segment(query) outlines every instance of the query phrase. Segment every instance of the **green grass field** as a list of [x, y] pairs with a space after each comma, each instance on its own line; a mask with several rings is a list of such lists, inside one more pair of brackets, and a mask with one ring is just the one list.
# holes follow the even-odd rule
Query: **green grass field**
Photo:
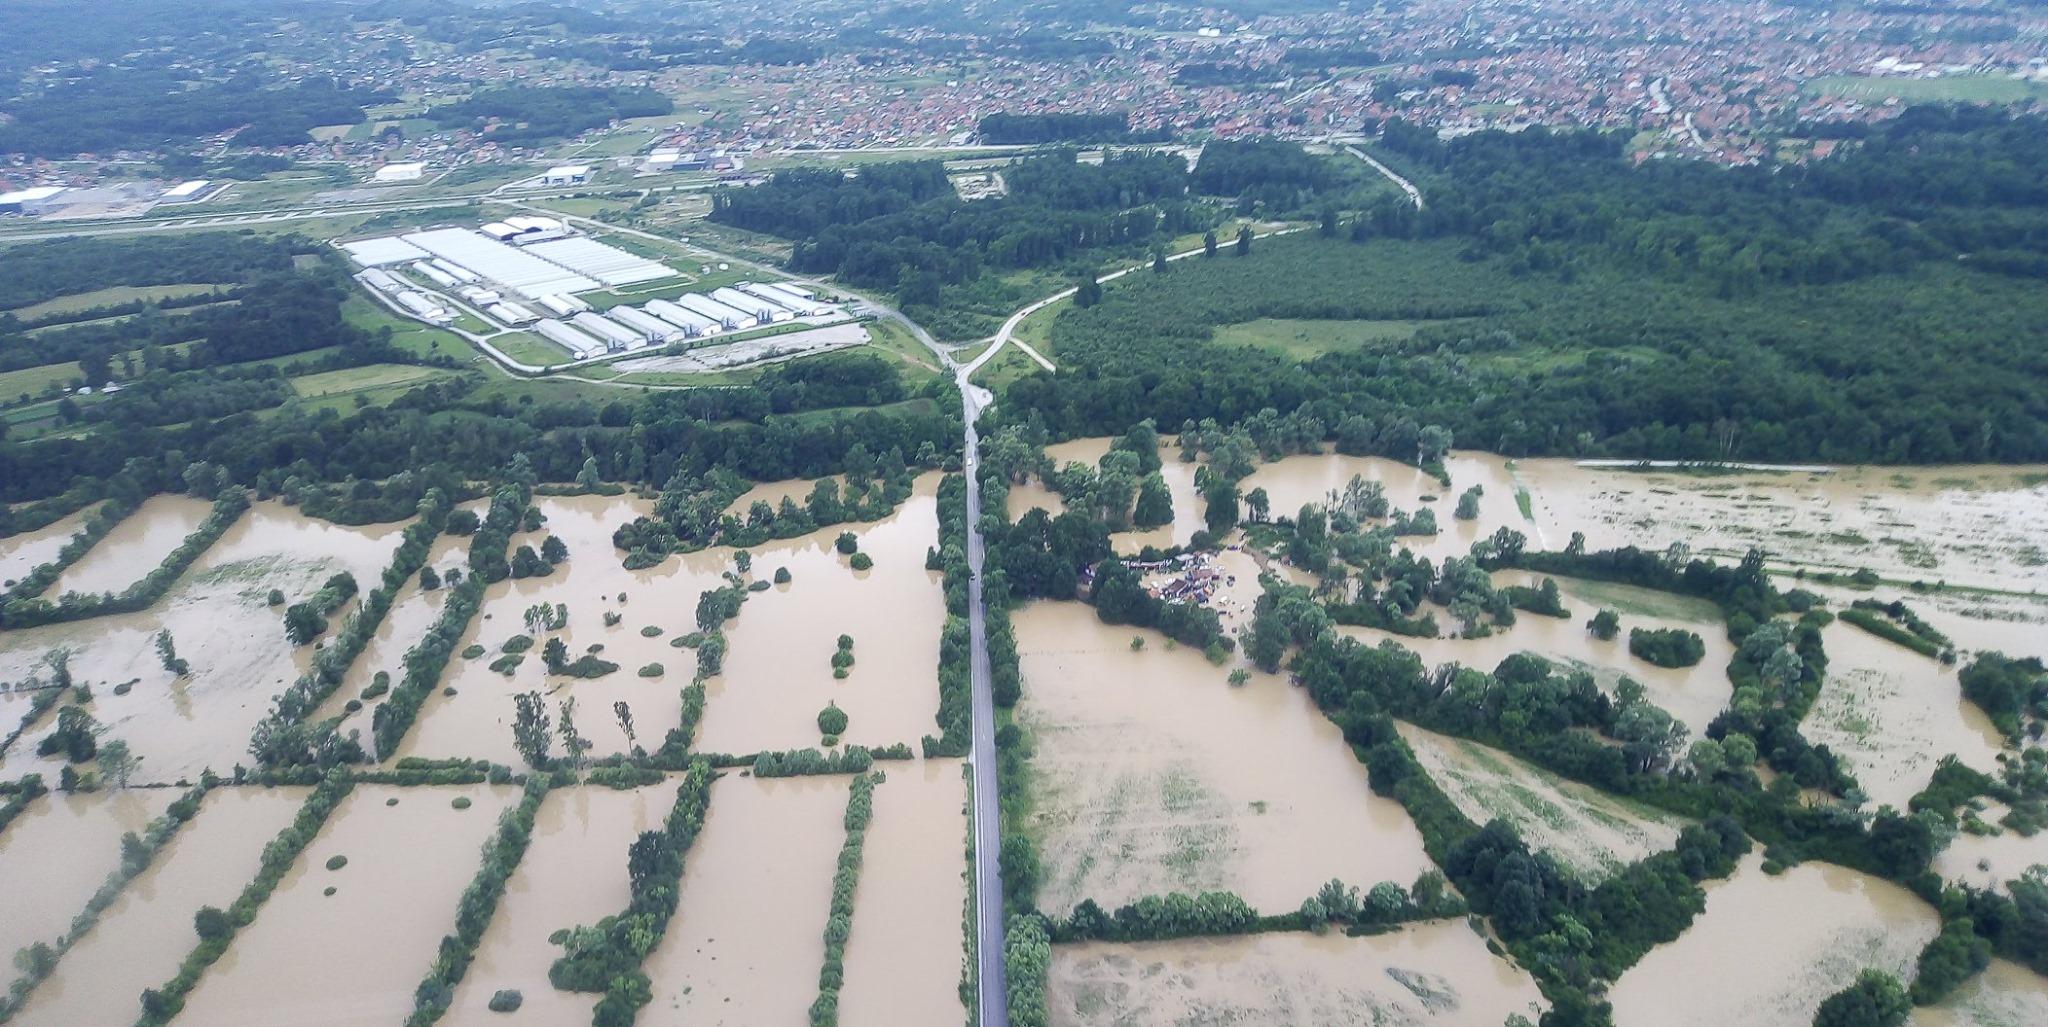
[[443, 375], [447, 372], [417, 365], [399, 364], [372, 364], [357, 367], [298, 376], [290, 380], [293, 389], [302, 398], [312, 399], [401, 386], [409, 387]]
[[1214, 339], [1217, 344], [1255, 347], [1269, 350], [1299, 361], [1309, 360], [1327, 353], [1368, 348], [1380, 343], [1410, 339], [1423, 328], [1440, 322], [1417, 320], [1342, 320], [1260, 319], [1218, 328]]
[[1921, 102], [2013, 103], [2033, 99], [2048, 100], [2048, 84], [2004, 77], [1970, 75], [1933, 78], [1904, 78], [1873, 76], [1832, 76], [1813, 79], [1803, 85], [1808, 93], [1874, 101], [1896, 98], [1902, 101]]
[[513, 359], [522, 363], [539, 366], [545, 366], [564, 363], [571, 359], [571, 355], [563, 348], [537, 335], [525, 332], [513, 332], [494, 337], [490, 340], [491, 344]]
[[866, 324], [874, 349], [901, 362], [903, 378], [909, 387], [915, 388], [940, 371], [935, 356], [907, 330], [893, 322], [878, 320]]
[[459, 358], [475, 354], [476, 350], [468, 341], [451, 332], [426, 326], [419, 322], [399, 316], [364, 296], [352, 295], [343, 303], [342, 312], [344, 319], [357, 327], [373, 332], [380, 328], [391, 328], [393, 345], [422, 357], [445, 356]]
[[58, 297], [39, 303], [14, 309], [9, 312], [24, 320], [33, 320], [55, 315], [81, 311], [139, 300], [150, 302], [211, 292], [216, 289], [231, 288], [231, 284], [192, 283], [154, 286], [115, 286]]
[[67, 385], [82, 378], [84, 372], [76, 362], [64, 362], [4, 372], [0, 372], [0, 406], [21, 403], [40, 395], [52, 384]]

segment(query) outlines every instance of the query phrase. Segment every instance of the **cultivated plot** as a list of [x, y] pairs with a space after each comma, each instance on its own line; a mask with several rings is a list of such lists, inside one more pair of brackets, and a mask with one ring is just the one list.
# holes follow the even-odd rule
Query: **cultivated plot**
[[[414, 989], [434, 959], [440, 936], [453, 926], [458, 897], [477, 869], [479, 851], [501, 812], [517, 800], [517, 788], [484, 786], [406, 788], [361, 784], [342, 801], [258, 914], [191, 991], [182, 1017], [188, 1022], [231, 1027], [302, 1023], [361, 1025], [400, 1023], [412, 1009]], [[471, 800], [467, 809], [454, 808], [458, 798]]]
[[[1062, 912], [1087, 897], [1111, 909], [1148, 894], [1228, 889], [1264, 912], [1289, 912], [1334, 876], [1364, 889], [1384, 880], [1406, 885], [1431, 867], [1418, 832], [1397, 803], [1374, 795], [1338, 729], [1282, 677], [1254, 673], [1243, 687], [1226, 684], [1227, 671], [1151, 632], [1101, 624], [1089, 606], [1042, 602], [1019, 610], [1014, 618], [1025, 681], [1018, 714], [1033, 736], [1031, 825], [1045, 862], [1039, 907]], [[1145, 639], [1142, 651], [1131, 648], [1134, 634]]]
[[1194, 939], [1126, 944], [1094, 943], [1055, 946], [1048, 983], [1050, 1023], [1059, 1027], [1146, 1027], [1163, 1024], [1284, 1024], [1293, 1027], [1349, 1027], [1356, 1024], [1463, 1025], [1499, 1024], [1516, 1013], [1535, 1021], [1544, 1004], [1532, 978], [1487, 950], [1485, 942], [1462, 921], [1435, 921], [1372, 937], [1350, 938], [1338, 934], [1268, 933], [1221, 939]]
[[1549, 853], [1587, 885], [1595, 884], [1630, 864], [1673, 846], [1686, 821], [1639, 805], [1624, 802], [1591, 787], [1565, 779], [1481, 744], [1437, 734], [1403, 723], [1398, 728], [1425, 771], [1468, 818], [1482, 824], [1496, 818], [1506, 820], [1532, 848]]

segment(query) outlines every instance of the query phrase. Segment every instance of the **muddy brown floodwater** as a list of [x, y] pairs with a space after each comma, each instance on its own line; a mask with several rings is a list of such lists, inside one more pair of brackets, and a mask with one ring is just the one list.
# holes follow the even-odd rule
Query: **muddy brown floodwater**
[[[247, 757], [248, 736], [275, 696], [305, 670], [315, 649], [291, 646], [283, 635], [281, 610], [267, 606], [267, 593], [275, 587], [294, 600], [316, 591], [329, 575], [347, 569], [366, 587], [374, 585], [400, 538], [398, 524], [355, 529], [309, 520], [279, 503], [258, 503], [182, 576], [165, 599], [146, 611], [0, 633], [0, 679], [24, 679], [56, 649], [70, 649], [73, 679], [92, 686], [91, 714], [107, 729], [102, 739], [123, 739], [142, 760], [136, 782], [165, 783], [190, 779], [207, 767], [224, 772]], [[10, 777], [34, 770], [54, 781], [58, 765], [33, 756], [34, 740], [55, 725], [50, 718], [8, 752], [0, 773]], [[158, 630], [168, 630], [192, 673], [177, 679], [164, 669], [153, 642]], [[354, 602], [332, 617], [338, 622]]]
[[222, 787], [210, 791], [193, 820], [184, 825], [146, 871], [130, 882], [97, 924], [59, 963], [54, 974], [40, 985], [13, 1022], [28, 1027], [128, 1023], [139, 1013], [139, 993], [171, 978], [195, 943], [193, 916], [201, 906], [228, 908], [258, 871], [262, 848], [290, 823], [309, 791], [304, 788]]
[[8, 587], [34, 569], [56, 558], [63, 547], [82, 527], [87, 513], [93, 507], [88, 507], [60, 519], [43, 528], [0, 538], [0, 587]]
[[209, 515], [211, 503], [182, 495], [159, 495], [147, 499], [137, 511], [124, 520], [59, 576], [46, 595], [53, 599], [67, 592], [83, 593], [122, 592], [160, 564]]
[[957, 994], [964, 943], [962, 916], [967, 895], [965, 847], [967, 786], [958, 759], [885, 764], [886, 780], [873, 791], [873, 816], [864, 838], [863, 862], [845, 960], [845, 982], [839, 1000], [839, 1022], [849, 1027], [954, 1027], [966, 1013]]
[[173, 790], [130, 790], [89, 794], [49, 794], [35, 800], [0, 836], [0, 881], [9, 882], [4, 915], [0, 915], [0, 951], [11, 955], [34, 942], [55, 943], [107, 876], [120, 865], [120, 837], [127, 832], [141, 832], [152, 818], [162, 813], [179, 793]]
[[[741, 753], [818, 746], [817, 713], [833, 702], [849, 715], [844, 742], [879, 747], [905, 742], [915, 749], [922, 735], [936, 732], [939, 635], [945, 616], [941, 574], [924, 569], [926, 550], [937, 544], [936, 474], [919, 477], [914, 493], [889, 518], [869, 524], [850, 524], [752, 548], [753, 578], [770, 581], [778, 567], [791, 570], [791, 583], [751, 594], [736, 619], [727, 624], [728, 650], [722, 674], [708, 681], [706, 710], [697, 746], [700, 751]], [[832, 545], [840, 531], [854, 531], [874, 566], [858, 573]], [[853, 638], [855, 662], [846, 678], [834, 679], [831, 660], [841, 634]]]
[[[413, 1007], [413, 991], [434, 960], [440, 937], [453, 928], [458, 897], [476, 871], [479, 851], [501, 812], [517, 799], [518, 789], [508, 786], [410, 787], [359, 785], [345, 798], [257, 915], [189, 993], [183, 1022], [222, 1027], [271, 1027], [278, 1024], [383, 1025], [402, 1022]], [[457, 811], [450, 804], [457, 796], [472, 799], [473, 807]], [[334, 856], [346, 856], [347, 864], [336, 871], [325, 867]]]
[[442, 1023], [454, 1027], [496, 1024], [506, 1019], [486, 1006], [498, 989], [518, 989], [524, 997], [517, 1022], [544, 1024], [581, 1024], [588, 1021], [599, 995], [554, 990], [548, 979], [548, 969], [563, 950], [548, 939], [556, 930], [591, 924], [624, 908], [629, 898], [627, 849], [642, 832], [660, 829], [675, 800], [675, 783], [670, 782], [623, 791], [591, 786], [555, 790], [543, 801], [536, 818], [530, 844], [513, 876]]
[[2024, 967], [2002, 959], [1993, 961], [1986, 970], [1966, 982], [1938, 1005], [1915, 1009], [1907, 1023], [1912, 1027], [2035, 1027], [2048, 1022], [2048, 980]]
[[[1134, 553], [1148, 545], [1164, 548], [1187, 543], [1195, 532], [1204, 528], [1204, 506], [1193, 483], [1198, 463], [1180, 461], [1174, 438], [1165, 435], [1160, 439], [1161, 475], [1167, 484], [1173, 506], [1173, 522], [1156, 528], [1123, 532], [1111, 537], [1118, 552]], [[1013, 521], [1036, 506], [1056, 515], [1064, 510], [1064, 500], [1035, 477], [1030, 483], [1011, 487], [1006, 510]], [[1045, 447], [1057, 469], [1079, 461], [1094, 469], [1113, 441], [1105, 436], [1072, 440]]]
[[[360, 740], [367, 746], [375, 710], [391, 697], [389, 692], [367, 699], [361, 697], [380, 671], [388, 674], [388, 684], [394, 688], [403, 678], [405, 653], [421, 641], [440, 615], [450, 587], [423, 590], [416, 574], [398, 593], [371, 641], [350, 667], [342, 683], [310, 720], [315, 722], [343, 716], [342, 731], [361, 730]], [[441, 535], [429, 549], [429, 565], [445, 577], [446, 571], [459, 568], [466, 571], [467, 538]], [[349, 701], [361, 703], [355, 714], [346, 712]]]
[[1228, 938], [1118, 944], [1096, 942], [1055, 946], [1048, 980], [1049, 1022], [1057, 1027], [1191, 1027], [1224, 1024], [1348, 1027], [1361, 1024], [1439, 1025], [1461, 1027], [1499, 1024], [1516, 1013], [1535, 1021], [1544, 1004], [1532, 978], [1488, 951], [1485, 942], [1461, 920], [1425, 922], [1372, 937], [1349, 938], [1340, 934], [1270, 933]]
[[816, 996], [837, 855], [844, 838], [843, 822], [849, 779], [836, 776], [759, 780], [731, 772], [714, 784], [705, 824], [690, 853], [680, 891], [678, 914], [645, 967], [653, 982], [653, 1002], [642, 1010], [638, 1022], [649, 1027], [738, 1027], [803, 1023]]
[[[695, 672], [694, 652], [669, 643], [695, 629], [694, 608], [701, 591], [721, 585], [719, 573], [732, 567], [730, 551], [705, 551], [636, 571], [625, 570], [610, 537], [616, 528], [651, 511], [650, 502], [627, 496], [541, 497], [534, 501], [548, 521], [539, 531], [517, 535], [512, 542], [539, 548], [547, 534], [559, 537], [568, 548], [568, 560], [548, 576], [505, 580], [490, 586], [440, 684], [422, 709], [418, 722], [396, 756], [485, 758], [512, 765], [522, 764], [512, 740], [513, 696], [531, 690], [545, 694], [551, 707], [572, 696], [576, 698], [578, 731], [593, 743], [593, 758], [626, 751], [629, 745], [613, 713], [613, 702], [627, 702], [642, 747], [657, 748], [667, 730], [680, 722], [680, 692]], [[563, 603], [569, 613], [567, 628], [535, 637], [533, 647], [509, 678], [489, 668], [508, 639], [527, 632], [522, 617], [530, 606]], [[549, 636], [563, 639], [572, 660], [594, 645], [604, 646], [600, 656], [620, 666], [615, 673], [587, 680], [547, 674], [540, 652]], [[488, 650], [480, 658], [464, 659], [458, 650], [479, 643]], [[658, 662], [663, 670], [660, 677], [638, 677], [639, 669]], [[618, 614], [619, 624], [606, 626], [605, 615]], [[661, 629], [657, 636], [641, 634], [648, 627]]]
[[[1387, 879], [1406, 885], [1431, 866], [1418, 833], [1398, 804], [1375, 795], [1337, 728], [1282, 677], [1257, 673], [1241, 688], [1226, 684], [1227, 669], [1210, 665], [1199, 652], [1170, 644], [1158, 633], [1103, 625], [1090, 607], [1076, 603], [1034, 603], [1014, 615], [1025, 685], [1018, 715], [1034, 736], [1033, 785], [1044, 871], [1039, 907], [1064, 912], [1085, 897], [1112, 909], [1147, 894], [1229, 889], [1263, 912], [1290, 912], [1332, 876], [1364, 889]], [[1130, 649], [1133, 635], [1146, 639], [1142, 652]]]
[[1940, 930], [1937, 912], [1908, 891], [1883, 880], [1824, 863], [1802, 864], [1774, 877], [1762, 872], [1760, 854], [1752, 853], [1727, 880], [1705, 882], [1706, 908], [1677, 940], [1654, 948], [1609, 991], [1617, 1024], [1656, 1024], [1662, 1027], [1807, 1027], [1822, 1000], [1853, 980], [1862, 968], [1879, 968], [1909, 981], [1918, 952]]

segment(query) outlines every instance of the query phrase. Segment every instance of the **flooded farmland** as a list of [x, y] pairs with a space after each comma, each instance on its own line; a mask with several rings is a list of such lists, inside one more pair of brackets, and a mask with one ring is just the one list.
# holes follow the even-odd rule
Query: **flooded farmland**
[[599, 996], [556, 990], [549, 984], [548, 969], [563, 950], [548, 939], [556, 930], [593, 923], [624, 908], [629, 898], [627, 849], [642, 832], [660, 829], [676, 797], [673, 782], [664, 783], [624, 791], [592, 786], [556, 789], [541, 802], [528, 849], [509, 881], [500, 904], [442, 1023], [454, 1027], [499, 1023], [504, 1017], [487, 1009], [491, 996], [500, 989], [516, 989], [524, 996], [518, 1022], [553, 1024], [586, 1023]]
[[2048, 1022], [2048, 980], [2026, 968], [2004, 960], [1995, 959], [1985, 971], [1963, 984], [1950, 996], [1934, 1006], [1916, 1009], [1908, 1021], [1909, 1027], [2028, 1027]]
[[53, 599], [69, 591], [87, 594], [123, 591], [159, 565], [208, 516], [211, 503], [186, 496], [158, 495], [146, 500], [139, 509], [116, 525], [109, 533], [62, 573], [46, 594]]
[[[1151, 632], [1101, 624], [1091, 607], [1075, 603], [1037, 603], [1014, 614], [1025, 684], [1017, 715], [1034, 736], [1033, 793], [1044, 869], [1040, 908], [1064, 912], [1085, 897], [1111, 909], [1144, 895], [1228, 888], [1262, 911], [1288, 912], [1333, 876], [1364, 888], [1388, 879], [1406, 885], [1431, 866], [1419, 835], [1397, 803], [1374, 795], [1338, 730], [1285, 678], [1257, 673], [1241, 688], [1226, 684], [1227, 671]], [[1134, 633], [1146, 638], [1142, 651], [1130, 648]]]
[[1505, 819], [1532, 848], [1549, 853], [1586, 884], [1595, 884], [1627, 865], [1674, 846], [1685, 820], [1609, 796], [1597, 789], [1562, 778], [1486, 746], [1440, 735], [1403, 723], [1398, 725], [1401, 735], [1429, 775], [1468, 818], [1482, 824], [1494, 818]]
[[179, 794], [172, 790], [131, 790], [90, 795], [47, 795], [35, 800], [0, 836], [0, 880], [11, 881], [5, 915], [0, 917], [0, 951], [10, 954], [34, 942], [54, 943], [106, 877], [120, 865], [122, 834], [142, 831], [151, 819], [162, 813]]
[[1197, 939], [1126, 944], [1090, 943], [1055, 947], [1048, 985], [1051, 1024], [1061, 1027], [1151, 1027], [1155, 1025], [1266, 1024], [1294, 1027], [1346, 1027], [1358, 1024], [1494, 1025], [1517, 1013], [1535, 1021], [1544, 1004], [1533, 980], [1512, 964], [1489, 953], [1485, 942], [1461, 920], [1424, 922], [1378, 936], [1350, 938], [1338, 934], [1270, 933], [1223, 939]]
[[[1173, 522], [1156, 528], [1121, 532], [1111, 536], [1118, 552], [1135, 553], [1148, 545], [1163, 548], [1187, 543], [1196, 531], [1204, 527], [1204, 506], [1194, 485], [1197, 463], [1180, 461], [1172, 438], [1160, 438], [1161, 475], [1168, 487], [1173, 509]], [[1063, 500], [1043, 482], [1035, 478], [1027, 484], [1012, 486], [1007, 505], [1009, 515], [1013, 521], [1036, 506], [1056, 515], [1064, 510]], [[1047, 446], [1045, 451], [1057, 469], [1078, 461], [1094, 469], [1113, 441], [1106, 437], [1076, 439]]]
[[1653, 949], [1609, 991], [1617, 1023], [1652, 1023], [1674, 1027], [1721, 1027], [1736, 1023], [1758, 1027], [1806, 1027], [1823, 999], [1854, 979], [1859, 970], [1875, 967], [1909, 980], [1918, 952], [1940, 929], [1936, 911], [1899, 886], [1846, 869], [1821, 863], [1800, 864], [1773, 878], [1761, 869], [1762, 856], [1752, 853], [1727, 880], [1705, 882], [1706, 908], [1679, 939]]
[[952, 1027], [965, 1015], [958, 993], [963, 942], [962, 912], [968, 897], [965, 856], [967, 787], [959, 760], [932, 760], [906, 764], [887, 764], [886, 780], [873, 791], [873, 817], [864, 839], [864, 855], [845, 961], [845, 984], [840, 993], [839, 1021], [847, 1027]]
[[[440, 936], [453, 926], [458, 897], [475, 872], [478, 852], [500, 813], [517, 799], [517, 788], [482, 786], [412, 788], [360, 784], [342, 802], [257, 915], [189, 994], [183, 1022], [231, 1027], [266, 1027], [281, 1023], [364, 1025], [402, 1022], [412, 1008], [414, 988], [433, 961]], [[471, 799], [470, 809], [452, 808], [457, 797]], [[345, 866], [327, 869], [333, 857], [347, 857]]]
[[653, 1002], [641, 1012], [641, 1023], [659, 1027], [751, 1027], [758, 1024], [801, 1024], [817, 993], [834, 869], [841, 842], [849, 782], [843, 776], [762, 780], [731, 773], [714, 784], [704, 827], [689, 855], [679, 895], [679, 913], [645, 967], [654, 982]]
[[0, 538], [0, 587], [8, 587], [36, 568], [56, 558], [62, 549], [83, 526], [89, 506], [38, 530]]
[[209, 792], [198, 813], [104, 913], [99, 922], [59, 963], [56, 972], [39, 986], [14, 1022], [29, 1027], [127, 1023], [139, 1012], [139, 994], [170, 979], [195, 942], [192, 916], [202, 905], [227, 909], [258, 870], [263, 847], [292, 821], [309, 790], [301, 788], [222, 787]]

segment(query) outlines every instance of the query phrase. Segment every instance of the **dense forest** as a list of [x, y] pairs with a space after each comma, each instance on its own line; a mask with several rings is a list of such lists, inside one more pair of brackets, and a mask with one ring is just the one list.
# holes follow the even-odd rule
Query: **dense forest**
[[239, 129], [233, 139], [242, 146], [279, 147], [309, 142], [312, 127], [362, 122], [365, 105], [388, 101], [390, 96], [315, 78], [276, 88], [270, 80], [251, 75], [215, 82], [194, 83], [170, 70], [124, 70], [108, 68], [19, 99], [0, 109], [0, 153], [21, 153], [46, 157], [151, 149]]
[[481, 90], [463, 100], [430, 109], [426, 116], [449, 128], [468, 128], [479, 133], [488, 132], [493, 140], [505, 145], [526, 145], [567, 137], [620, 120], [671, 114], [674, 109], [671, 99], [652, 89], [554, 86], [505, 86]]

